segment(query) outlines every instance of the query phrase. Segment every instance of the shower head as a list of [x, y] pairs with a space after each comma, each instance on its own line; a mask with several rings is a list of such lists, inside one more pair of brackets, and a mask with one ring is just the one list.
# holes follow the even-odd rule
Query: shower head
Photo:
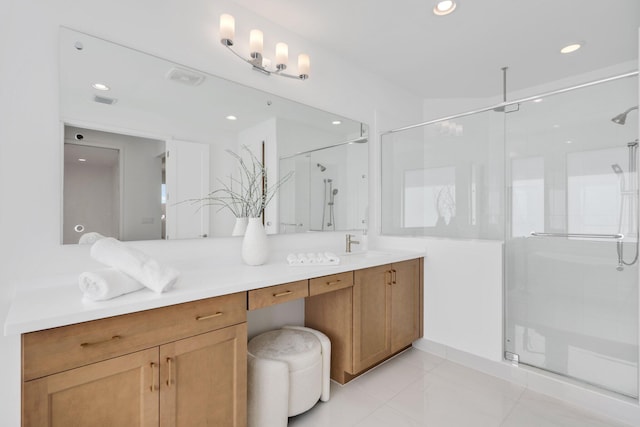
[[614, 123], [622, 125], [624, 125], [626, 121], [627, 115], [632, 111], [638, 109], [638, 106], [635, 106], [628, 109], [622, 113], [621, 113], [617, 115], [611, 119]]
[[326, 170], [326, 167], [319, 163], [317, 163], [317, 167], [320, 168], [320, 171], [323, 172]]
[[612, 164], [611, 167], [616, 175], [620, 175], [623, 174], [623, 171], [621, 167], [617, 164]]

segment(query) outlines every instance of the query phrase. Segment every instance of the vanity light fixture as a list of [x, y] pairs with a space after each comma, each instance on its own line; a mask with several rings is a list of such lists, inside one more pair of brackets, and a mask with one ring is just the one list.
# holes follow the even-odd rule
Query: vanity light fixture
[[249, 40], [250, 58], [246, 59], [233, 49], [235, 30], [235, 18], [227, 13], [220, 16], [220, 41], [225, 46], [234, 54], [241, 59], [252, 65], [253, 69], [267, 75], [273, 74], [294, 79], [305, 80], [309, 78], [310, 64], [310, 57], [306, 54], [298, 54], [298, 74], [296, 75], [283, 72], [287, 69], [288, 55], [288, 45], [280, 42], [276, 44], [275, 61], [276, 63], [275, 68], [271, 68], [271, 61], [263, 57], [263, 35], [262, 31], [255, 29], [251, 30]]
[[574, 43], [566, 46], [561, 49], [560, 50], [561, 53], [566, 54], [571, 53], [576, 51], [582, 47], [582, 44], [580, 43]]
[[447, 15], [451, 13], [455, 10], [457, 5], [454, 1], [450, 0], [443, 0], [438, 2], [433, 9], [433, 13], [438, 16], [443, 16]]
[[101, 83], [93, 83], [92, 86], [94, 89], [102, 91], [109, 91], [110, 89], [110, 87], [105, 84]]

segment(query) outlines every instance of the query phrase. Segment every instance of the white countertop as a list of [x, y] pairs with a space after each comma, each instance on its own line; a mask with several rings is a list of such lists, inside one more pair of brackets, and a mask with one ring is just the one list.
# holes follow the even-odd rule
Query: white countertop
[[275, 258], [283, 260], [270, 262], [261, 266], [249, 266], [242, 264], [236, 259], [195, 259], [179, 261], [171, 265], [181, 271], [180, 280], [173, 289], [161, 295], [145, 289], [105, 301], [93, 302], [84, 300], [77, 281], [78, 274], [56, 279], [56, 283], [45, 287], [17, 290], [13, 299], [4, 327], [5, 335], [19, 334], [151, 309], [285, 283], [423, 257], [425, 253], [416, 251], [377, 250], [344, 255], [340, 255], [340, 265], [291, 266], [286, 263], [286, 254]]

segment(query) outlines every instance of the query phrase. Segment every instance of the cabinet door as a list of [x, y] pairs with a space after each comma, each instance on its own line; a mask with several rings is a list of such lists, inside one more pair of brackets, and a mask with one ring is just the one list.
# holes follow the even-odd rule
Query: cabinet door
[[323, 332], [331, 340], [331, 378], [342, 385], [350, 379], [347, 373], [353, 373], [352, 353], [353, 312], [352, 287], [336, 290], [305, 298], [305, 326]]
[[421, 303], [420, 268], [420, 260], [416, 259], [392, 264], [391, 268], [392, 274], [391, 297], [391, 352], [396, 352], [409, 345], [420, 336]]
[[353, 354], [353, 373], [357, 373], [374, 365], [391, 354], [391, 300], [390, 296], [391, 288], [391, 265], [384, 265], [355, 271], [355, 277], [353, 291], [353, 325], [354, 329], [353, 336], [354, 343]]
[[203, 426], [246, 427], [246, 370], [247, 334], [246, 323], [236, 325], [170, 343], [160, 347], [161, 381], [160, 402], [160, 426]]
[[63, 426], [67, 427], [80, 426], [157, 426], [159, 401], [158, 386], [158, 347], [142, 351], [96, 363], [23, 383], [23, 426]]

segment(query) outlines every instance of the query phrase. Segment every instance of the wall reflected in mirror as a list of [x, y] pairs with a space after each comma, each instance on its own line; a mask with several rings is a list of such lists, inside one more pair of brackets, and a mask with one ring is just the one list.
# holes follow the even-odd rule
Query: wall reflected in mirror
[[[63, 243], [76, 243], [85, 232], [98, 232], [125, 240], [196, 238], [230, 235], [236, 218], [225, 210], [178, 202], [201, 197], [216, 189], [236, 171], [228, 150], [237, 152], [245, 145], [264, 157], [269, 182], [277, 182], [279, 177], [294, 169], [295, 175], [271, 202], [264, 215], [265, 228], [269, 234], [298, 232], [361, 229], [366, 227], [368, 205], [366, 179], [368, 172], [367, 125], [229, 81], [136, 50], [66, 28], [60, 28], [60, 103], [64, 137]], [[318, 162], [328, 169], [321, 173]], [[77, 133], [84, 135], [82, 140], [74, 138]]]

